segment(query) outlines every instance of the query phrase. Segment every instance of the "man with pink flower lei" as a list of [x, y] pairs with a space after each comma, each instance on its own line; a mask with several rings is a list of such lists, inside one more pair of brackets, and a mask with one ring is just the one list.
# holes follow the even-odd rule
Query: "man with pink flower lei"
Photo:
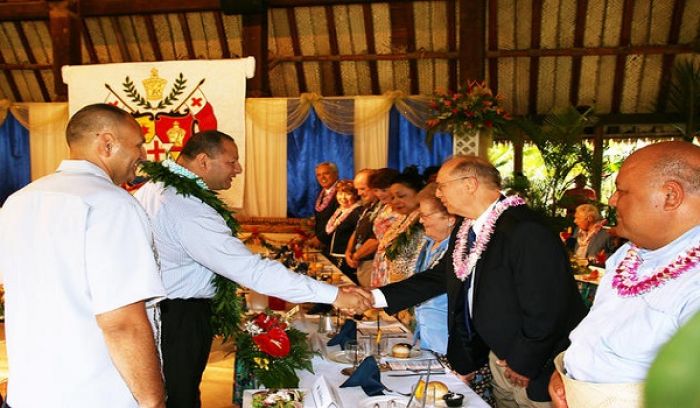
[[455, 226], [446, 255], [436, 266], [410, 278], [372, 291], [375, 307], [383, 307], [391, 314], [444, 293], [448, 296], [448, 334], [447, 357], [453, 369], [470, 381], [487, 363], [492, 371], [494, 394], [499, 408], [523, 407], [534, 408], [550, 407], [547, 384], [554, 367], [553, 358], [567, 347], [569, 333], [585, 315], [586, 309], [575, 285], [565, 250], [559, 239], [518, 196], [504, 197], [500, 192], [501, 178], [496, 168], [486, 160], [475, 156], [458, 156], [443, 164], [436, 179], [437, 189], [436, 196], [441, 199], [450, 213], [465, 217], [460, 225]]
[[607, 406], [619, 408], [642, 407], [643, 380], [660, 347], [691, 317], [700, 310], [700, 147], [686, 142], [675, 141], [653, 144], [637, 151], [625, 160], [616, 181], [616, 190], [609, 203], [617, 209], [617, 233], [630, 240], [607, 261], [605, 275], [602, 279], [591, 312], [570, 335], [571, 345], [557, 360], [557, 371], [552, 376], [549, 390], [556, 407], [582, 407]]

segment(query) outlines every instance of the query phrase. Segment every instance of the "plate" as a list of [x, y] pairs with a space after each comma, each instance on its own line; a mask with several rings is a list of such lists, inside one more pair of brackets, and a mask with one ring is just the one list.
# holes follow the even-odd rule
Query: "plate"
[[409, 397], [394, 396], [387, 395], [383, 396], [370, 397], [359, 401], [359, 408], [406, 408], [408, 403]]
[[[252, 408], [253, 395], [262, 392], [269, 392], [274, 391], [269, 389], [250, 389], [248, 390], [244, 390], [243, 399], [241, 407], [244, 408]], [[303, 407], [313, 407], [314, 405], [313, 399], [310, 394], [308, 389], [302, 388], [295, 388], [287, 390], [291, 391], [298, 391], [304, 394], [303, 399], [301, 402]]]

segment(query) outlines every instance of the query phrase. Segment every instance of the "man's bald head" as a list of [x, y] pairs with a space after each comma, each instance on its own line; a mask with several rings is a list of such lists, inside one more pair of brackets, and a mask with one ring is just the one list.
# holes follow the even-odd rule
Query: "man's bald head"
[[84, 107], [74, 114], [69, 121], [66, 130], [66, 139], [70, 148], [72, 148], [89, 140], [93, 137], [107, 130], [115, 130], [126, 123], [132, 122], [135, 126], [136, 123], [129, 113], [115, 106], [107, 104], [93, 104]]
[[631, 160], [635, 156], [651, 165], [651, 176], [656, 182], [661, 183], [672, 181], [679, 183], [687, 194], [700, 195], [700, 147], [689, 142], [677, 141], [671, 141], [654, 144], [641, 149], [633, 154], [630, 158]]

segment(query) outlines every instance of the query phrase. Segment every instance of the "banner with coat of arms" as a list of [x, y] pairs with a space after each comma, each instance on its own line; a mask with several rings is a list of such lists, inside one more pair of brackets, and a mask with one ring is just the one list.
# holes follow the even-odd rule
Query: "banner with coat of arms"
[[[169, 158], [175, 159], [191, 135], [199, 131], [218, 130], [232, 136], [237, 142], [241, 166], [245, 170], [245, 107], [246, 79], [253, 77], [255, 61], [253, 57], [240, 59], [222, 60], [197, 60], [64, 66], [62, 72], [64, 81], [68, 86], [69, 111], [71, 115], [84, 106], [93, 103], [109, 103], [130, 112], [141, 125], [145, 136], [148, 160], [160, 161]], [[231, 189], [220, 193], [223, 200], [233, 208], [241, 208], [243, 204], [244, 176], [240, 175], [234, 179]]]

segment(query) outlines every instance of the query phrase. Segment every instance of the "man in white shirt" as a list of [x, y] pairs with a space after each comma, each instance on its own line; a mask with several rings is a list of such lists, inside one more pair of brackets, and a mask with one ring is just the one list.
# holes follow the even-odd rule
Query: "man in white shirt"
[[[212, 340], [211, 315], [209, 300], [216, 294], [213, 282], [215, 273], [261, 293], [278, 297], [294, 302], [316, 302], [332, 304], [340, 308], [363, 309], [369, 306], [369, 300], [361, 295], [342, 291], [334, 287], [290, 271], [278, 262], [264, 259], [250, 252], [240, 240], [233, 236], [223, 217], [211, 207], [195, 197], [181, 195], [174, 187], [165, 187], [163, 183], [150, 181], [135, 194], [152, 220], [156, 245], [161, 261], [161, 268], [168, 298], [161, 303], [163, 364], [168, 397], [167, 406], [189, 408], [200, 406], [199, 384], [206, 364]], [[232, 137], [217, 131], [208, 131], [193, 135], [184, 147], [176, 163], [172, 161], [163, 162], [169, 171], [182, 177], [195, 180], [201, 188], [217, 191], [230, 188], [233, 177], [241, 173], [237, 147]]]
[[571, 334], [571, 346], [557, 360], [557, 369], [552, 376], [549, 390], [556, 407], [576, 406], [598, 406], [602, 401], [617, 408], [641, 407], [642, 387], [649, 368], [660, 348], [688, 320], [700, 310], [700, 147], [686, 142], [665, 142], [648, 146], [635, 152], [625, 160], [616, 181], [616, 190], [609, 203], [617, 209], [617, 233], [630, 240], [607, 261], [606, 272], [600, 283], [592, 309]]
[[0, 274], [6, 290], [5, 305], [7, 350], [9, 367], [8, 405], [16, 407], [160, 407], [165, 407], [165, 396], [156, 343], [147, 314], [146, 301], [157, 299], [165, 295], [153, 250], [153, 239], [147, 216], [136, 200], [117, 185], [134, 179], [136, 166], [145, 156], [141, 128], [129, 114], [111, 105], [97, 104], [80, 109], [68, 122], [66, 133], [71, 159], [62, 162], [56, 173], [37, 180], [10, 197], [0, 212]]

